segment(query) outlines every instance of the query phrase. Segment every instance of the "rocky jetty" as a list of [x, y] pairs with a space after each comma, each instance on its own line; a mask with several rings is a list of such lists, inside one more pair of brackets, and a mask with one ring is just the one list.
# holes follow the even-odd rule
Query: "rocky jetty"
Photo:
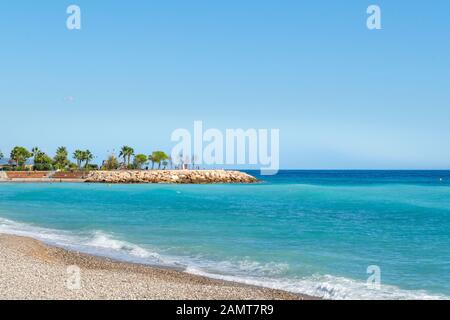
[[124, 171], [94, 171], [89, 174], [85, 181], [93, 183], [164, 183], [187, 184], [201, 184], [224, 183], [254, 183], [258, 181], [255, 177], [239, 171], [217, 170], [155, 170], [137, 171], [128, 170]]

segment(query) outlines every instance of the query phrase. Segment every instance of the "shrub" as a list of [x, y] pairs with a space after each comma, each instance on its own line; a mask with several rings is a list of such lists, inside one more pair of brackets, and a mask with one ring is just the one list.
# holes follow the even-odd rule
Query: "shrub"
[[103, 169], [108, 170], [116, 170], [120, 167], [118, 159], [113, 155], [110, 155], [106, 161], [105, 161], [103, 165]]

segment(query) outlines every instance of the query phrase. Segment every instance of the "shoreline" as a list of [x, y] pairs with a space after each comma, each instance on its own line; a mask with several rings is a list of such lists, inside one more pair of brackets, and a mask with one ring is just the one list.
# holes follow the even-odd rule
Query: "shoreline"
[[[168, 267], [150, 266], [120, 261], [104, 257], [100, 257], [49, 245], [32, 238], [0, 233], [0, 299], [61, 299], [90, 300], [94, 299], [183, 300], [212, 299], [235, 300], [315, 300], [320, 298], [292, 293], [284, 291], [205, 277], [191, 274]], [[67, 282], [71, 276], [66, 269], [70, 266], [76, 266], [80, 268], [81, 284], [81, 289], [68, 289]]]

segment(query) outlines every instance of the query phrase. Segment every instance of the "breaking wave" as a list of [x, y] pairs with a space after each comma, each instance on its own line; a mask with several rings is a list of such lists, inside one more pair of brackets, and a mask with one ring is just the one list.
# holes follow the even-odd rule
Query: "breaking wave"
[[342, 277], [338, 277], [330, 275], [315, 275], [299, 278], [289, 278], [284, 275], [289, 269], [289, 264], [277, 263], [260, 263], [246, 258], [229, 261], [212, 261], [198, 257], [181, 257], [165, 256], [136, 244], [117, 239], [111, 234], [98, 230], [87, 232], [74, 232], [44, 228], [0, 218], [0, 233], [29, 237], [42, 241], [48, 244], [72, 250], [80, 251], [85, 253], [117, 259], [124, 261], [153, 265], [182, 268], [185, 272], [201, 276], [288, 291], [293, 293], [304, 294], [329, 299], [449, 299], [449, 296], [432, 294], [425, 291], [411, 290], [405, 290], [391, 285], [383, 285], [378, 289], [373, 289], [367, 286], [365, 282]]

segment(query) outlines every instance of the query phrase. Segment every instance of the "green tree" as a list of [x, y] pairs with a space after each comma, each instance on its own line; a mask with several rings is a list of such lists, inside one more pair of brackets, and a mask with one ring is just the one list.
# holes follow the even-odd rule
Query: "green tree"
[[147, 156], [143, 154], [137, 154], [134, 158], [134, 164], [135, 168], [140, 169], [142, 169], [142, 167], [148, 160]]
[[39, 155], [40, 155], [41, 151], [38, 147], [33, 147], [31, 151], [33, 158], [34, 163], [38, 163], [37, 162], [36, 160]]
[[52, 170], [53, 168], [52, 164], [53, 160], [51, 157], [50, 157], [45, 153], [39, 150], [40, 151], [35, 151], [34, 158], [34, 170], [43, 171]]
[[134, 149], [128, 146], [123, 146], [121, 149], [119, 156], [120, 158], [121, 156], [124, 160], [124, 165], [129, 165], [131, 161], [131, 158], [134, 154]]
[[169, 161], [168, 160], [164, 160], [163, 162], [162, 160], [163, 169], [165, 170], [168, 165], [169, 165]]
[[83, 167], [88, 168], [89, 164], [89, 162], [93, 160], [94, 157], [92, 153], [88, 150], [84, 151], [83, 152], [83, 156], [82, 160], [85, 161], [85, 166]]
[[11, 151], [10, 157], [16, 164], [17, 167], [22, 166], [25, 164], [25, 163], [32, 155], [26, 148], [17, 146]]
[[77, 164], [71, 162], [69, 165], [68, 169], [72, 171], [79, 170], [79, 166], [78, 168]]
[[158, 164], [158, 169], [160, 169], [162, 161], [168, 160], [169, 158], [169, 157], [165, 152], [161, 151], [154, 151], [150, 157], [149, 155], [149, 160], [151, 157], [152, 165], [152, 170], [153, 168], [153, 164], [156, 163]]
[[107, 170], [114, 170], [118, 169], [120, 165], [118, 160], [114, 155], [110, 155], [106, 161], [105, 162], [103, 166], [104, 169]]
[[80, 169], [81, 169], [81, 164], [83, 160], [84, 162], [84, 156], [85, 156], [83, 151], [81, 150], [75, 150], [73, 154], [73, 158], [76, 160], [77, 164], [77, 168]]
[[98, 166], [97, 164], [93, 164], [89, 163], [85, 170], [98, 170]]
[[149, 155], [148, 158], [148, 159], [151, 163], [152, 164], [151, 168], [153, 171], [154, 167], [155, 161], [153, 157], [153, 155]]
[[57, 169], [63, 170], [67, 168], [70, 164], [70, 162], [68, 158], [68, 152], [66, 148], [64, 147], [59, 147], [57, 150], [53, 160], [54, 166]]
[[0, 160], [4, 158], [4, 154], [0, 151]]

